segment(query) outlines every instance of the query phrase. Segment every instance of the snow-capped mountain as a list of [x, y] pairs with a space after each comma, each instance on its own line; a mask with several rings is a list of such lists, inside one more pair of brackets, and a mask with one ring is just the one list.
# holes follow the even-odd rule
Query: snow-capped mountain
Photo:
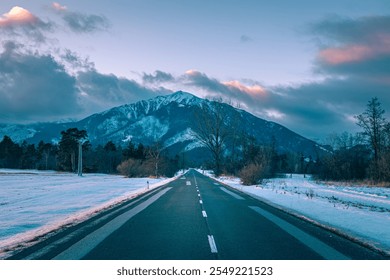
[[[203, 146], [196, 137], [195, 133], [197, 124], [194, 116], [198, 113], [202, 106], [207, 106], [212, 109], [216, 102], [199, 98], [189, 93], [180, 91], [169, 95], [161, 96], [113, 108], [104, 112], [92, 115], [80, 121], [65, 123], [44, 123], [29, 125], [0, 125], [0, 137], [7, 135], [17, 142], [25, 140], [32, 143], [37, 143], [42, 140], [46, 142], [55, 141], [59, 139], [61, 131], [73, 127], [87, 130], [89, 138], [93, 145], [104, 144], [110, 140], [118, 144], [126, 145], [126, 142], [131, 141], [148, 145], [158, 142], [173, 155], [183, 152], [194, 152]], [[261, 119], [243, 110], [234, 108], [227, 104], [224, 104], [228, 116], [235, 114], [238, 119], [239, 127], [243, 132], [256, 138], [259, 143], [269, 144], [274, 140], [278, 150], [282, 152], [290, 152], [302, 153], [307, 156], [314, 156], [322, 148], [314, 142], [303, 137], [276, 123]]]

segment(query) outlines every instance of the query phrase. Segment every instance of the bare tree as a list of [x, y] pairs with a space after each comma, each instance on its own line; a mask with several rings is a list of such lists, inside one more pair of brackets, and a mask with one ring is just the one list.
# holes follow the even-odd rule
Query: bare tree
[[148, 154], [149, 156], [152, 160], [154, 164], [156, 178], [160, 177], [159, 176], [159, 170], [160, 156], [163, 149], [161, 144], [159, 143], [161, 142], [156, 142], [153, 146], [148, 148]]
[[216, 175], [220, 175], [222, 171], [222, 165], [224, 153], [228, 139], [232, 136], [235, 129], [233, 126], [232, 117], [233, 117], [229, 112], [229, 105], [222, 102], [222, 99], [215, 99], [210, 103], [206, 102], [202, 103], [200, 109], [195, 114], [196, 122], [196, 131], [195, 137], [211, 152], [214, 163], [214, 172]]
[[361, 114], [356, 117], [357, 121], [357, 125], [363, 129], [363, 135], [367, 137], [369, 143], [373, 151], [374, 157], [374, 178], [378, 180], [379, 172], [379, 161], [384, 139], [384, 135], [386, 124], [386, 120], [384, 116], [385, 112], [380, 103], [377, 97], [375, 97], [368, 102], [366, 110]]

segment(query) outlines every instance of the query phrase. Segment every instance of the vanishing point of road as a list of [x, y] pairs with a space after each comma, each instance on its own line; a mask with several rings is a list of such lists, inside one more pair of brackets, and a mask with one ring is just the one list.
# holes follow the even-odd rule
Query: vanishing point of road
[[327, 230], [293, 216], [252, 197], [232, 189], [213, 180], [194, 170], [191, 170], [176, 180], [136, 198], [101, 213], [86, 221], [57, 233], [43, 241], [14, 255], [9, 259], [42, 259], [73, 260], [78, 259], [101, 260], [193, 260], [221, 259], [236, 260], [306, 260], [329, 259], [335, 260], [346, 259], [387, 259], [389, 258]]

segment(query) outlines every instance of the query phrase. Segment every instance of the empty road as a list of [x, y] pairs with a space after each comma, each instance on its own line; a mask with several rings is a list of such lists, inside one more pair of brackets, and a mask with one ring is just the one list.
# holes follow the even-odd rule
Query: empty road
[[280, 260], [355, 259], [384, 259], [385, 257], [342, 237], [285, 213], [249, 196], [231, 189], [218, 183], [196, 171], [191, 170], [178, 179], [147, 194], [118, 206], [78, 225], [61, 232], [36, 245], [14, 255], [10, 259], [52, 259], [129, 260], [133, 259], [142, 260], [178, 260], [237, 259], [241, 260], [254, 259]]

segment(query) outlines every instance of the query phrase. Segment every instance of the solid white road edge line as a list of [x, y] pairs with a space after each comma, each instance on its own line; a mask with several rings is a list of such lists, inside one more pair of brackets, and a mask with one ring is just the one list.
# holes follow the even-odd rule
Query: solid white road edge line
[[293, 225], [282, 219], [256, 206], [248, 206], [248, 207], [267, 219], [275, 224], [288, 233], [313, 250], [318, 254], [326, 259], [333, 260], [344, 260], [351, 259], [339, 252], [335, 249], [329, 246], [318, 239], [306, 233]]
[[243, 197], [233, 192], [226, 189], [227, 188], [220, 187], [221, 190], [230, 195], [239, 200], [245, 200]]
[[86, 255], [106, 238], [123, 225], [130, 219], [140, 212], [145, 209], [157, 200], [163, 195], [171, 189], [171, 187], [164, 189], [142, 203], [115, 218], [114, 219], [77, 242], [64, 251], [52, 259], [57, 260], [75, 260], [80, 259]]

